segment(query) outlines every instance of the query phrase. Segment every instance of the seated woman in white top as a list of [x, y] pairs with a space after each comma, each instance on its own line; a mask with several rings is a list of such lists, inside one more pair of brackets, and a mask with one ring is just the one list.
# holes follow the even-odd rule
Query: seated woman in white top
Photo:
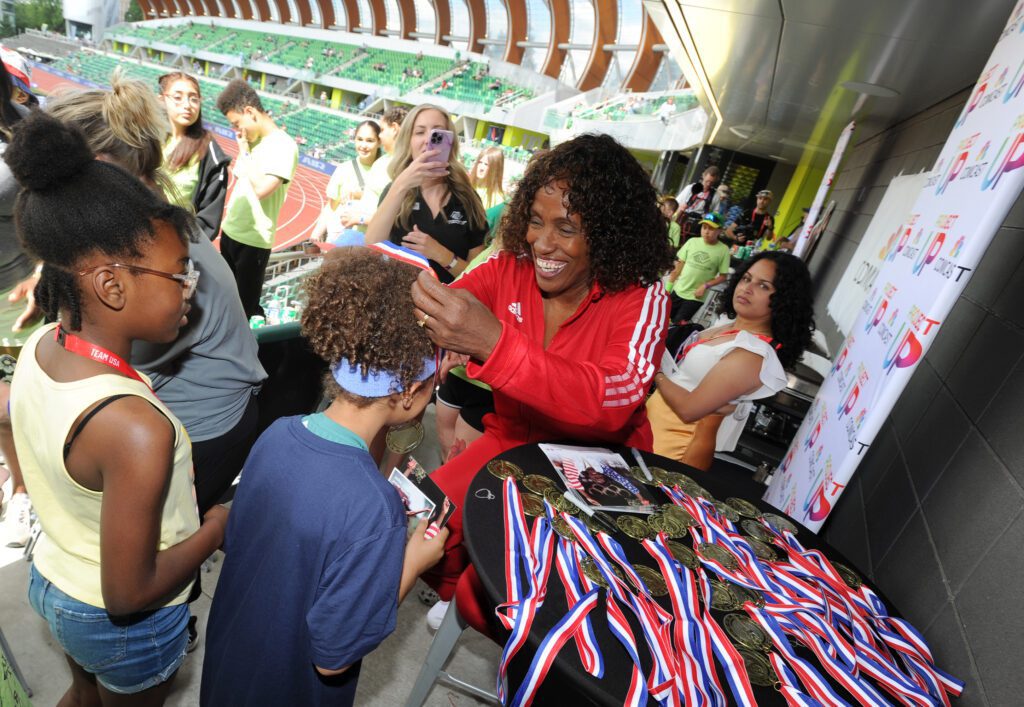
[[684, 346], [676, 360], [667, 355], [661, 372], [655, 375], [657, 390], [646, 405], [654, 436], [654, 451], [704, 470], [710, 467], [714, 452], [734, 449], [751, 408], [748, 401], [771, 396], [786, 386], [786, 370], [795, 365], [809, 343], [814, 328], [810, 277], [804, 262], [790, 254], [776, 251], [762, 253], [743, 264], [733, 276], [724, 297], [731, 323], [702, 331]]

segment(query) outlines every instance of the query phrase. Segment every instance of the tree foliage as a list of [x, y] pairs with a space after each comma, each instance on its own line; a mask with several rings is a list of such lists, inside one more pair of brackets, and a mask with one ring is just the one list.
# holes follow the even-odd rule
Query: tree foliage
[[64, 18], [61, 0], [19, 0], [15, 5], [15, 22], [18, 32], [27, 29], [41, 29], [45, 24], [51, 31], [63, 32], [64, 24]]

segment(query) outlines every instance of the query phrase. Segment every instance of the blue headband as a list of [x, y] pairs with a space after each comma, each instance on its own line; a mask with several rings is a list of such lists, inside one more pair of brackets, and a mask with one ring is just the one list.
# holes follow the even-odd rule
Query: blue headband
[[[332, 369], [332, 374], [335, 380], [345, 391], [362, 397], [371, 398], [384, 397], [403, 391], [395, 375], [389, 372], [369, 370], [367, 375], [362, 375], [361, 366], [351, 363], [348, 359], [343, 357]], [[415, 380], [420, 382], [434, 375], [437, 365], [435, 355], [423, 359], [423, 371]]]

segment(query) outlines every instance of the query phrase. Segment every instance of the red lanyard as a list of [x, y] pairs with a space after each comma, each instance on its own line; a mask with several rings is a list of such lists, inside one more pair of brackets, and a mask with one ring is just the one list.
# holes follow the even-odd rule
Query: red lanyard
[[[680, 361], [684, 359], [691, 349], [699, 345], [724, 337], [741, 333], [744, 330], [732, 329], [715, 335], [707, 339], [700, 339], [690, 344], [683, 349], [681, 357], [676, 360]], [[782, 344], [773, 343], [773, 339], [764, 335], [763, 334], [750, 334], [760, 339], [776, 349], [780, 348]]]
[[59, 323], [55, 331], [55, 339], [65, 350], [111, 367], [120, 373], [132, 379], [146, 384], [145, 380], [137, 373], [133, 367], [116, 354], [63, 330]]

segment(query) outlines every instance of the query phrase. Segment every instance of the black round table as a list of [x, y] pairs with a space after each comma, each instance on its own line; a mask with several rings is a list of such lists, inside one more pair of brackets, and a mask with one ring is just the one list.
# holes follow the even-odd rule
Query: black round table
[[[535, 704], [556, 704], [556, 700], [572, 698], [574, 704], [621, 705], [629, 685], [632, 664], [624, 649], [608, 629], [604, 590], [597, 607], [589, 614], [605, 661], [604, 677], [600, 681], [585, 673], [573, 641], [568, 642], [559, 653], [535, 700]], [[503, 481], [483, 469], [479, 471], [468, 490], [463, 511], [464, 541], [490, 603], [487, 610], [505, 601], [505, 584], [502, 497]], [[730, 497], [738, 497], [750, 501], [764, 511], [780, 514], [778, 510], [760, 500], [765, 487], [752, 481], [748, 470], [717, 460], [710, 471], [705, 472], [652, 453], [642, 453], [647, 465], [687, 474], [722, 501]], [[509, 688], [512, 695], [524, 676], [536, 649], [547, 633], [569, 610], [556, 571], [552, 570], [546, 600], [536, 616], [526, 645], [513, 660], [509, 668]], [[508, 450], [495, 458], [514, 462], [527, 474], [539, 474], [558, 480], [558, 476], [551, 463], [535, 443]], [[797, 538], [806, 548], [822, 550], [828, 558], [853, 567], [845, 558], [805, 528], [799, 526]], [[614, 536], [622, 545], [630, 561], [649, 565], [656, 564], [637, 541], [618, 531]], [[786, 705], [783, 696], [773, 688], [753, 686], [759, 705]], [[652, 658], [644, 645], [639, 650], [644, 676], [649, 673]], [[631, 465], [635, 463], [629, 448], [606, 445]], [[640, 626], [631, 612], [625, 611], [634, 634], [642, 642]], [[509, 634], [494, 620], [490, 627], [503, 643]], [[817, 660], [809, 650], [798, 646], [797, 652], [816, 666]], [[669, 612], [673, 611], [668, 596], [655, 599]], [[648, 487], [655, 496], [669, 502], [660, 489]], [[713, 616], [720, 621], [725, 612], [713, 610]], [[833, 682], [839, 695], [847, 694]]]

